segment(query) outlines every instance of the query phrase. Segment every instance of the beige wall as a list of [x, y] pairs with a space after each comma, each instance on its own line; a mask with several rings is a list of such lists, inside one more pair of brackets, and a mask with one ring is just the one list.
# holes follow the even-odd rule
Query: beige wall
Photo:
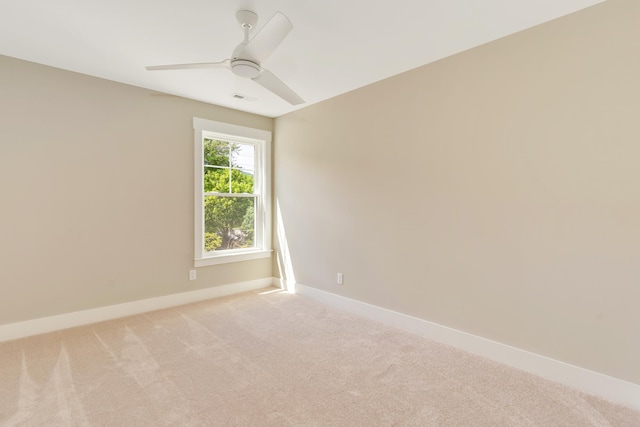
[[[276, 119], [275, 158], [275, 187], [296, 282], [449, 326], [640, 384], [640, 24], [640, 1], [611, 0], [597, 6]], [[336, 272], [344, 272], [344, 286], [335, 285]]]
[[194, 116], [268, 130], [272, 130], [274, 120], [170, 96], [154, 96], [146, 90], [0, 56], [0, 290], [0, 325], [13, 322], [248, 280], [271, 277], [272, 263], [270, 259], [198, 269], [198, 280], [188, 281], [188, 270], [193, 268], [193, 141], [192, 120]]

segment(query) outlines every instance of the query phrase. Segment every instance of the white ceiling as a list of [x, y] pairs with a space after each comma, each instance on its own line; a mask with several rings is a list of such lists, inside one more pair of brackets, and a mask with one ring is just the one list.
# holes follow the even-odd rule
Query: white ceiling
[[[598, 3], [602, 0], [276, 0], [0, 0], [0, 54], [254, 113], [274, 117], [335, 96]], [[235, 19], [235, 12], [241, 9], [254, 10], [259, 16], [258, 29], [277, 11], [284, 13], [293, 23], [294, 29], [264, 65], [306, 100], [306, 104], [294, 107], [249, 80], [237, 77], [227, 70], [145, 71], [145, 65], [218, 61], [229, 58], [234, 47], [242, 41], [243, 33]], [[233, 92], [253, 97], [257, 101], [243, 101], [232, 98]]]

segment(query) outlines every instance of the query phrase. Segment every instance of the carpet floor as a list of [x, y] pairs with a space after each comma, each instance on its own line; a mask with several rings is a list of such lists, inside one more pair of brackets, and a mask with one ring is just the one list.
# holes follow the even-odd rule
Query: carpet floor
[[0, 426], [640, 426], [640, 412], [620, 406], [430, 340], [339, 311], [297, 295], [263, 290], [207, 301], [13, 341], [0, 344]]

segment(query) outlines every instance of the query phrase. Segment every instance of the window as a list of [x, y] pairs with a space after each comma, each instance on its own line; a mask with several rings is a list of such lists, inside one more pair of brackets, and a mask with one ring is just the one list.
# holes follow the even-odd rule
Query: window
[[193, 118], [195, 141], [195, 267], [261, 258], [271, 256], [270, 157], [271, 132], [202, 119]]

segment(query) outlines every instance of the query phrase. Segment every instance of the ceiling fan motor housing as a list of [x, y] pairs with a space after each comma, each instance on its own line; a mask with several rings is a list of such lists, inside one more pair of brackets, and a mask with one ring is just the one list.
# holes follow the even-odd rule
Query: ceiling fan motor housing
[[241, 77], [249, 78], [253, 78], [257, 77], [260, 73], [261, 69], [259, 65], [251, 61], [240, 59], [236, 59], [231, 61], [231, 68], [233, 73]]

